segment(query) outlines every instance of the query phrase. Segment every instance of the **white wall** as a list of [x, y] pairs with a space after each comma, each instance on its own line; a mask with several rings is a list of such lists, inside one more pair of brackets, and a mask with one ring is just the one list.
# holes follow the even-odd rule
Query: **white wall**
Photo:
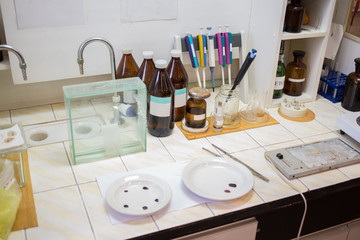
[[349, 75], [348, 74], [355, 71], [355, 66], [354, 59], [356, 58], [360, 58], [360, 42], [358, 41], [353, 40], [345, 36], [343, 38], [337, 54], [336, 61], [339, 65], [339, 70], [345, 74]]

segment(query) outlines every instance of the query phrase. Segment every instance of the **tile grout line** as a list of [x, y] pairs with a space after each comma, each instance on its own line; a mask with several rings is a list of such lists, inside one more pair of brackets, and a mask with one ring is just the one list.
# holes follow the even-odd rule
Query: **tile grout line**
[[87, 207], [85, 203], [83, 195], [80, 188], [79, 183], [76, 177], [76, 175], [74, 171], [73, 166], [72, 164], [64, 142], [62, 142], [63, 147], [65, 151], [67, 158], [69, 164], [74, 178], [76, 184], [73, 186], [77, 186], [76, 187], [80, 196], [81, 201], [89, 224], [93, 235], [93, 238], [96, 239], [96, 236], [94, 228], [91, 221], [89, 213], [87, 209]]

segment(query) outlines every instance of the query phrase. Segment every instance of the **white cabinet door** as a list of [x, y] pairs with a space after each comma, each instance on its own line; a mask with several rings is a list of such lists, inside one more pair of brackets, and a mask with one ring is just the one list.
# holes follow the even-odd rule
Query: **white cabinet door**
[[217, 240], [221, 239], [228, 240], [254, 240], [256, 236], [257, 226], [258, 222], [255, 218], [251, 218], [246, 220], [223, 226], [206, 231], [198, 233], [192, 235], [179, 238], [178, 240]]

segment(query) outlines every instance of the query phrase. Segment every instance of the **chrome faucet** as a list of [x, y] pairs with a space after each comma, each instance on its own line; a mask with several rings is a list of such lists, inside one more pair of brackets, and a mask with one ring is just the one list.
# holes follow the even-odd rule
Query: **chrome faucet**
[[4, 45], [0, 45], [0, 50], [6, 50], [11, 52], [15, 54], [17, 57], [19, 61], [19, 66], [22, 72], [23, 78], [25, 80], [27, 80], [26, 65], [26, 63], [23, 57], [19, 51], [12, 47], [13, 46], [2, 44]]
[[[84, 74], [83, 65], [84, 61], [83, 56], [83, 52], [86, 46], [92, 42], [98, 41], [103, 43], [108, 47], [110, 55], [110, 59], [111, 71], [112, 79], [114, 80], [116, 79], [115, 72], [116, 69], [115, 56], [113, 48], [109, 41], [100, 37], [93, 37], [84, 41], [79, 47], [78, 52], [78, 56], [77, 61], [79, 65], [80, 74]], [[117, 93], [114, 93], [113, 99], [113, 106], [114, 116], [112, 120], [110, 122], [114, 124], [120, 124], [124, 123], [124, 121], [121, 117], [121, 115], [119, 111], [120, 97]]]
[[116, 67], [114, 50], [113, 49], [112, 45], [107, 40], [100, 37], [93, 37], [84, 41], [80, 46], [78, 50], [78, 56], [77, 61], [79, 65], [80, 73], [80, 74], [84, 74], [83, 65], [84, 61], [83, 56], [83, 52], [86, 46], [92, 42], [98, 41], [103, 43], [108, 47], [110, 55], [111, 72], [112, 78], [114, 81], [116, 79], [115, 74]]

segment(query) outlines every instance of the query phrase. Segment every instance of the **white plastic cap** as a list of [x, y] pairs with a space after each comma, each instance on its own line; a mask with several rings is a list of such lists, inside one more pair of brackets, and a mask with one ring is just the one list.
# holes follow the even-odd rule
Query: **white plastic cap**
[[122, 48], [122, 53], [124, 54], [128, 54], [132, 53], [132, 48], [127, 47], [123, 47], [125, 48]]
[[167, 67], [167, 61], [163, 59], [159, 59], [155, 61], [155, 64], [156, 68], [163, 69]]
[[171, 57], [180, 57], [181, 55], [182, 54], [180, 50], [176, 49], [172, 49], [171, 52]]
[[121, 100], [121, 98], [118, 94], [117, 96], [113, 96], [112, 101], [113, 99], [113, 103], [119, 103]]
[[142, 52], [144, 59], [149, 59], [153, 58], [154, 54], [154, 52], [152, 51], [143, 51], [143, 54]]

